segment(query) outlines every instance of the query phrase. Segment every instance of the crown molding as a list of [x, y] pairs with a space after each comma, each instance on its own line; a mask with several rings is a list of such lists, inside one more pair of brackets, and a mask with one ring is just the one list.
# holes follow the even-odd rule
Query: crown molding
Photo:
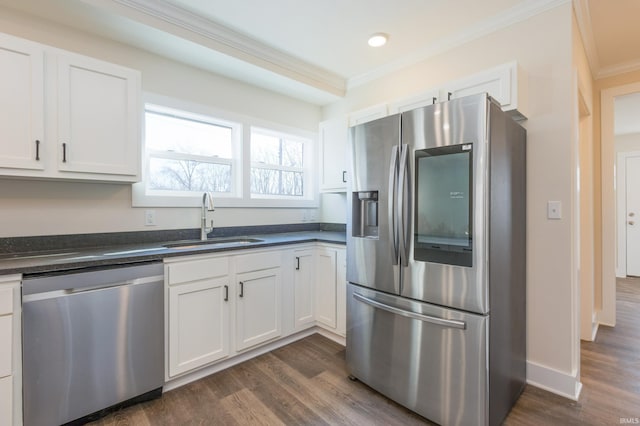
[[600, 68], [600, 62], [592, 29], [592, 23], [588, 0], [573, 0], [573, 8], [578, 27], [580, 33], [587, 58], [591, 71], [592, 77], [597, 79], [601, 71]]
[[633, 61], [603, 68], [598, 69], [595, 75], [595, 79], [600, 79], [609, 77], [630, 72], [639, 71], [640, 69], [640, 60], [635, 60], [637, 61]]
[[346, 91], [346, 82], [343, 77], [299, 59], [243, 34], [163, 0], [81, 0], [87, 3], [110, 10], [126, 17], [205, 46], [227, 55], [292, 79], [337, 96], [344, 96]]
[[401, 69], [411, 66], [477, 39], [532, 17], [570, 2], [570, 0], [531, 0], [520, 4], [493, 17], [470, 27], [465, 31], [440, 40], [411, 55], [347, 80], [347, 90], [360, 86], [383, 77]]

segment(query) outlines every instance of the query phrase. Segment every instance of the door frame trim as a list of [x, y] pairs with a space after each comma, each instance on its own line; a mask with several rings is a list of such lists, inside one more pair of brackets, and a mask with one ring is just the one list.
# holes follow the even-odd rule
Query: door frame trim
[[618, 152], [616, 155], [616, 219], [617, 244], [616, 277], [624, 279], [627, 275], [626, 233], [626, 180], [626, 159], [634, 157], [640, 157], [640, 151], [627, 151], [625, 152]]

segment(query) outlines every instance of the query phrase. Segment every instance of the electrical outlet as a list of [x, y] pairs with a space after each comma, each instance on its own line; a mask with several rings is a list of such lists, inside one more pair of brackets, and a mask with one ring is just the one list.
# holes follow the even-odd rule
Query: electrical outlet
[[156, 214], [155, 210], [145, 210], [145, 226], [155, 226], [156, 224]]
[[548, 201], [547, 208], [547, 218], [549, 219], [553, 219], [557, 220], [562, 218], [561, 202], [559, 201]]
[[307, 215], [308, 221], [313, 222], [317, 221], [317, 209], [307, 210]]

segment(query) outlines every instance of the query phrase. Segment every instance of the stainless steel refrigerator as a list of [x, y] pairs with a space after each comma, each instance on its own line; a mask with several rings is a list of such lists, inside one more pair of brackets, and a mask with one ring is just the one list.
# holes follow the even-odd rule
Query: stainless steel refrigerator
[[376, 120], [350, 129], [348, 156], [351, 177], [348, 187], [347, 260], [347, 363], [350, 374], [388, 397], [431, 420], [444, 425], [501, 424], [522, 391], [526, 374], [525, 204], [526, 200], [525, 129], [505, 114], [487, 94], [464, 97]]

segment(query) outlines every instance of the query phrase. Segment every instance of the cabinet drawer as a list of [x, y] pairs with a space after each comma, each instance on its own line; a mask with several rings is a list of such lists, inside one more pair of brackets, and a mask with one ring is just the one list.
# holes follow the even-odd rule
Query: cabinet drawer
[[0, 317], [0, 377], [3, 377], [11, 375], [12, 369], [12, 346], [13, 348], [12, 320], [13, 316], [9, 315]]
[[12, 314], [13, 310], [13, 288], [2, 288], [0, 291], [0, 315]]
[[262, 270], [267, 269], [280, 267], [282, 262], [282, 255], [280, 251], [272, 251], [268, 252], [262, 252], [237, 256], [236, 258], [236, 272], [239, 273]]
[[13, 420], [12, 416], [13, 404], [12, 390], [13, 384], [12, 377], [11, 376], [3, 378], [0, 378], [0, 425], [13, 425]]
[[167, 270], [168, 284], [173, 285], [196, 281], [204, 279], [219, 277], [228, 275], [228, 258], [223, 258], [201, 259], [169, 264]]

